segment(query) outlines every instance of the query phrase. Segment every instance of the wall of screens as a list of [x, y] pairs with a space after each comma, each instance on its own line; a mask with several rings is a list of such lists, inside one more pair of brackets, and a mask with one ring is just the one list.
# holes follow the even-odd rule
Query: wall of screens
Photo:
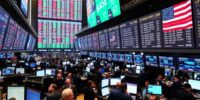
[[34, 50], [36, 42], [36, 38], [35, 38], [31, 35], [29, 35], [28, 40], [28, 42], [26, 48], [28, 50]]
[[[8, 14], [0, 5], [0, 24], [1, 22], [0, 27], [0, 50], [5, 51], [10, 50], [8, 51], [13, 50], [26, 50], [26, 48], [28, 36], [30, 33], [26, 30], [11, 17], [10, 14]], [[35, 36], [34, 39], [36, 39]], [[36, 44], [31, 44], [34, 45]]]
[[[113, 27], [112, 27], [98, 31], [99, 37], [99, 42], [100, 48], [89, 48], [89, 50], [100, 50], [104, 49], [114, 50], [118, 49], [122, 50], [126, 50], [126, 49], [130, 50], [143, 49], [141, 50], [152, 49], [161, 49], [165, 48], [170, 49], [175, 49], [184, 48], [186, 49], [191, 48], [195, 49], [200, 47], [200, 36], [199, 27], [200, 17], [199, 15], [200, 3], [195, 0], [191, 1], [192, 0], [187, 0], [180, 3], [174, 5], [167, 8], [162, 9], [159, 11], [148, 14], [138, 18], [132, 19], [134, 20], [127, 21]], [[108, 30], [108, 39], [107, 38], [103, 38], [102, 34], [101, 36], [103, 30]], [[108, 40], [109, 41], [108, 44], [107, 48], [102, 47], [103, 43], [104, 42]]]
[[27, 17], [28, 15], [28, 1], [30, 0], [21, 0], [20, 3], [20, 8], [23, 14]]
[[81, 30], [82, 12], [82, 0], [38, 0], [38, 46], [36, 46], [40, 49], [69, 49], [74, 48], [74, 34]]
[[89, 27], [93, 27], [97, 25], [98, 24], [102, 23], [108, 20], [121, 14], [120, 5], [120, 1], [118, 0], [86, 0], [87, 13], [87, 17], [88, 25]]
[[78, 32], [81, 28], [81, 22], [77, 22], [63, 21], [47, 20], [39, 19], [38, 22], [38, 48], [73, 48], [74, 34], [74, 33]]

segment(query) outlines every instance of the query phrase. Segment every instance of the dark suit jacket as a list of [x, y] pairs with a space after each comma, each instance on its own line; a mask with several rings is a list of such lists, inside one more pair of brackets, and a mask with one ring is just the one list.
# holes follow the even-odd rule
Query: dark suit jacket
[[45, 100], [60, 100], [61, 96], [61, 93], [59, 92], [55, 92], [47, 95], [47, 99]]
[[115, 89], [113, 90], [112, 90], [108, 98], [108, 100], [132, 100], [131, 96], [125, 93], [122, 93], [119, 89]]

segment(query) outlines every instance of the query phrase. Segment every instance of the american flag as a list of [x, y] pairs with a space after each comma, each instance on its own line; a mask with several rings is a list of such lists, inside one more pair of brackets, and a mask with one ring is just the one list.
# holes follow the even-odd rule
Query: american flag
[[192, 24], [192, 15], [191, 4], [191, 0], [188, 0], [181, 3], [177, 4], [175, 4], [175, 5], [162, 10], [162, 15], [163, 19], [162, 23], [163, 27], [163, 31], [166, 32], [180, 30], [189, 29], [193, 27]]

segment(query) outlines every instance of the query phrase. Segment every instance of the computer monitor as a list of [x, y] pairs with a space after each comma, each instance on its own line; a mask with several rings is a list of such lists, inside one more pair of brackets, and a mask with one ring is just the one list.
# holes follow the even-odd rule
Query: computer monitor
[[137, 84], [127, 83], [127, 92], [131, 94], [137, 94]]
[[105, 87], [101, 89], [102, 95], [103, 96], [108, 96], [110, 93], [109, 87]]
[[124, 79], [125, 77], [125, 75], [121, 75], [120, 78], [120, 79]]
[[162, 95], [162, 87], [159, 85], [148, 85], [148, 94], [161, 95]]
[[141, 70], [142, 70], [141, 67], [142, 66], [137, 65], [136, 68], [136, 74], [140, 74]]
[[188, 82], [191, 86], [193, 88], [191, 89], [200, 90], [200, 81], [198, 80], [193, 80], [189, 79]]
[[194, 73], [194, 79], [196, 80], [200, 80], [200, 73]]
[[15, 68], [13, 67], [6, 67], [8, 68], [3, 68], [2, 71], [2, 75], [13, 75], [14, 73]]
[[109, 79], [103, 79], [101, 82], [101, 87], [105, 87], [109, 85]]
[[16, 74], [24, 74], [25, 73], [25, 69], [23, 68], [16, 68]]
[[[8, 86], [7, 89], [7, 100], [12, 99], [10, 98], [15, 98], [17, 100], [25, 100], [25, 87], [23, 86]], [[29, 99], [28, 98], [28, 100], [29, 100]]]
[[36, 76], [45, 76], [45, 70], [37, 70], [36, 72]]
[[28, 88], [27, 90], [26, 88], [26, 100], [40, 100], [41, 96], [41, 93], [38, 91], [33, 90]]
[[55, 76], [56, 72], [56, 70], [54, 69], [46, 69], [46, 75], [49, 76]]
[[114, 86], [115, 84], [116, 86], [117, 82], [121, 82], [121, 79], [119, 78], [111, 78], [110, 81], [110, 85]]
[[127, 68], [131, 68], [131, 65], [126, 65]]
[[175, 69], [174, 58], [173, 57], [165, 56], [159, 56], [159, 63], [160, 67], [165, 67]]
[[153, 55], [146, 55], [145, 57], [146, 63], [144, 63], [148, 66], [151, 66], [158, 67], [157, 56]]

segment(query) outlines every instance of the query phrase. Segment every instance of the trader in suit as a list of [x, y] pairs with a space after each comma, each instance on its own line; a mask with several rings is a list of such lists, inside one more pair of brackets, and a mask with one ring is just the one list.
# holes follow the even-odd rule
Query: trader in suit
[[47, 99], [45, 100], [59, 100], [61, 98], [61, 94], [57, 89], [57, 85], [55, 84], [50, 84], [49, 88], [48, 86], [48, 90]]
[[117, 83], [117, 87], [116, 85], [117, 88], [111, 91], [110, 96], [109, 94], [108, 100], [132, 100], [131, 96], [126, 93], [127, 89], [127, 87], [126, 83]]
[[70, 79], [66, 79], [65, 83], [62, 87], [62, 91], [65, 89], [70, 88], [68, 89], [72, 89], [74, 96], [74, 98], [76, 98], [78, 94], [76, 88], [77, 87], [73, 84], [72, 84]]

